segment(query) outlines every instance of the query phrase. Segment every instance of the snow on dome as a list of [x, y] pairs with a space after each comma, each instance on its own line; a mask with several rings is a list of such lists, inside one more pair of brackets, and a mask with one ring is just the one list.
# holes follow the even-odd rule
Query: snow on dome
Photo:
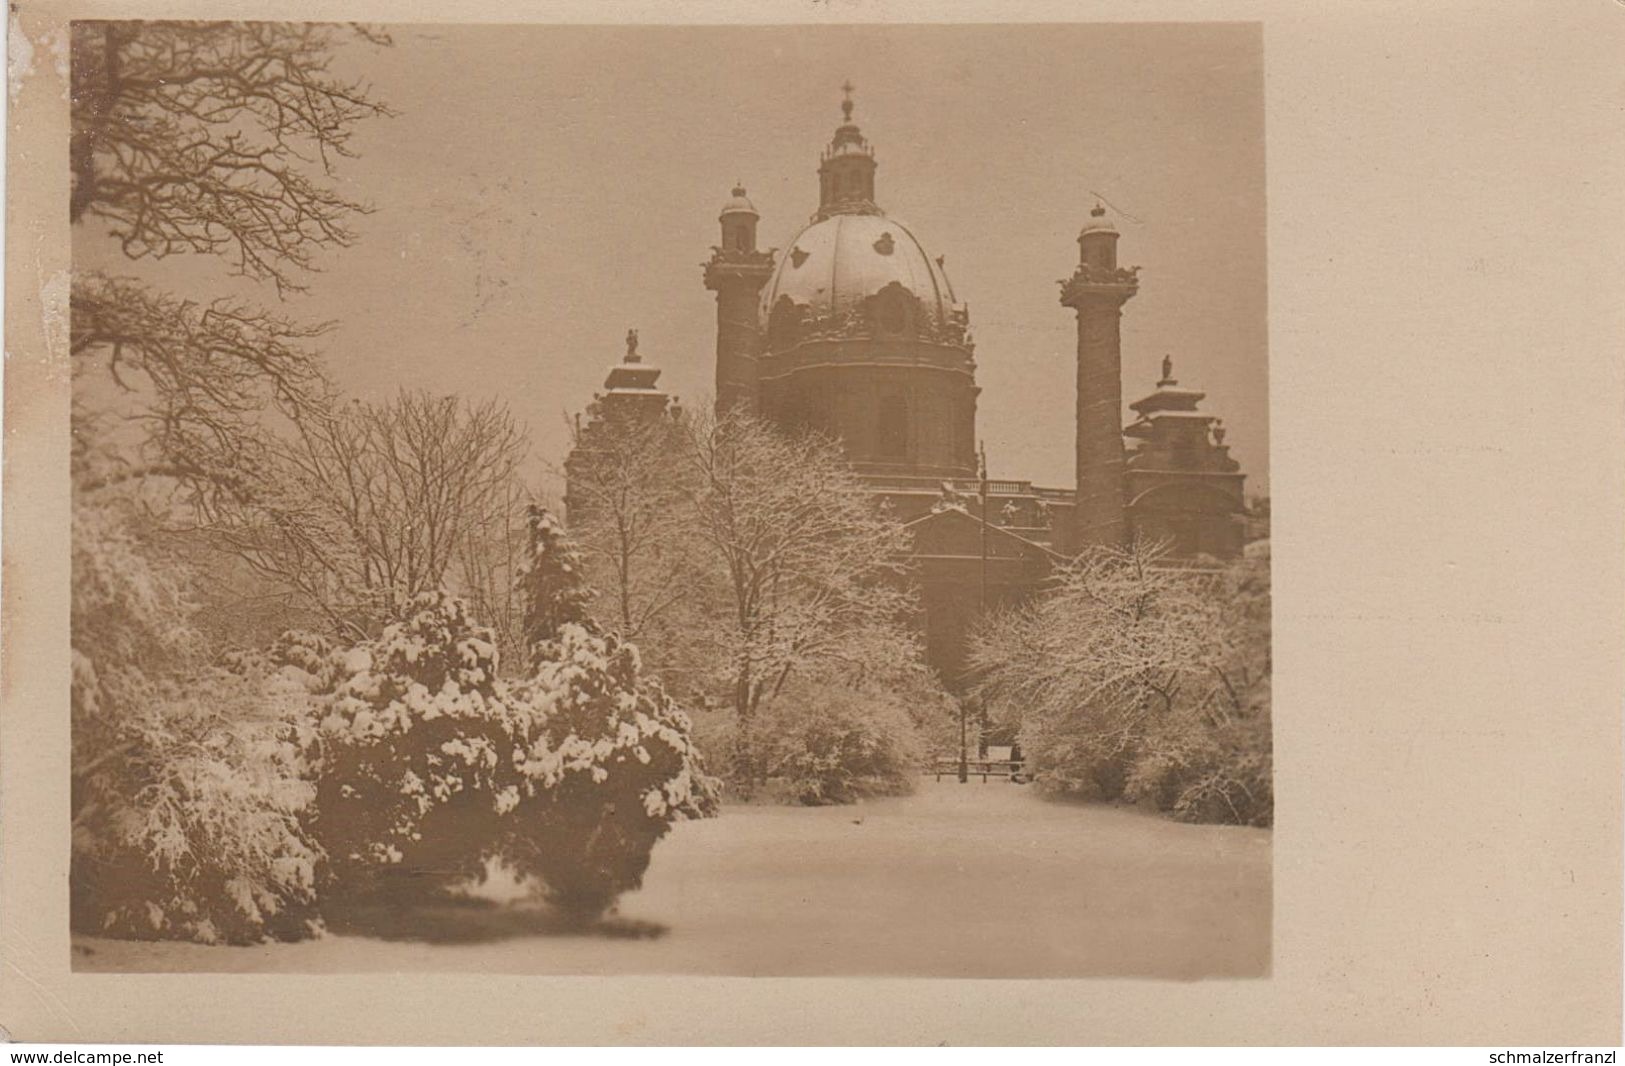
[[1118, 235], [1119, 231], [1111, 221], [1104, 206], [1098, 203], [1091, 211], [1089, 220], [1085, 223], [1080, 232], [1080, 237], [1092, 233], [1103, 233]]
[[785, 297], [816, 315], [851, 310], [895, 281], [920, 300], [925, 312], [938, 323], [946, 323], [959, 305], [941, 262], [933, 259], [908, 227], [896, 219], [878, 214], [837, 214], [806, 226], [789, 244], [763, 293], [759, 311], [764, 328], [771, 310]]
[[756, 217], [760, 217], [753, 204], [746, 194], [746, 188], [742, 185], [735, 185], [731, 192], [731, 197], [723, 207], [721, 213], [723, 217], [740, 214], [746, 214]]

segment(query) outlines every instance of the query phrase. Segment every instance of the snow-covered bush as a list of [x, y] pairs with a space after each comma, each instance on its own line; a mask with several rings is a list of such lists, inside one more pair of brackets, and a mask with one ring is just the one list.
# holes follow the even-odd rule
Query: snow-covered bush
[[1214, 664], [1223, 684], [1177, 702], [1174, 712], [1155, 721], [1147, 728], [1125, 790], [1130, 798], [1145, 798], [1182, 820], [1268, 826], [1273, 822], [1271, 685], [1270, 568], [1269, 541], [1250, 543], [1244, 557], [1229, 566], [1211, 582], [1209, 593], [1225, 608], [1211, 639], [1215, 643]]
[[321, 854], [301, 831], [300, 818], [312, 797], [295, 730], [302, 693], [246, 661], [236, 672], [206, 667], [202, 638], [190, 624], [189, 577], [175, 566], [154, 564], [132, 515], [115, 506], [79, 504], [74, 521], [71, 709], [73, 722], [71, 916], [75, 930], [102, 935], [239, 943], [304, 937], [316, 931], [315, 884]]
[[170, 687], [152, 704], [134, 709], [110, 738], [114, 746], [78, 774], [80, 806], [74, 825], [73, 906], [74, 927], [86, 932], [145, 939], [173, 938], [237, 944], [306, 937], [318, 930], [315, 891], [320, 854], [301, 831], [300, 818], [313, 796], [290, 724], [280, 711], [285, 705], [264, 687], [275, 682], [213, 671]]
[[461, 601], [440, 591], [419, 594], [410, 604], [407, 617], [386, 627], [380, 638], [333, 654], [339, 676], [319, 705], [313, 758], [317, 772], [316, 807], [311, 829], [329, 857], [335, 891], [359, 896], [381, 891], [399, 899], [429, 894], [477, 874], [497, 848], [503, 818], [519, 800], [514, 770], [515, 749], [491, 632], [475, 624]]
[[511, 695], [521, 795], [509, 821], [503, 858], [521, 874], [535, 879], [542, 894], [559, 909], [586, 922], [610, 909], [619, 895], [640, 885], [654, 845], [677, 820], [714, 814], [717, 785], [705, 773], [691, 739], [691, 722], [653, 678], [644, 675], [636, 647], [599, 631], [587, 614], [588, 593], [578, 551], [550, 512], [533, 508], [528, 558], [519, 581], [532, 664], [530, 675], [512, 686]]
[[532, 676], [514, 687], [513, 702], [522, 728], [522, 796], [511, 819], [505, 858], [519, 873], [535, 878], [546, 899], [567, 913], [587, 921], [609, 909], [620, 894], [640, 886], [653, 848], [677, 820], [709, 816], [716, 810], [716, 785], [705, 773], [690, 738], [690, 721], [654, 680], [643, 676], [636, 647], [570, 622], [543, 645], [549, 657], [539, 659]]
[[770, 791], [791, 802], [813, 805], [850, 803], [867, 796], [906, 794], [915, 788], [926, 754], [919, 728], [903, 704], [886, 692], [874, 687], [857, 688], [810, 682], [793, 685], [771, 704], [758, 724]]
[[1268, 712], [1239, 714], [1216, 722], [1204, 714], [1164, 724], [1148, 736], [1130, 774], [1125, 792], [1130, 798], [1146, 798], [1181, 820], [1267, 826], [1273, 821], [1272, 742]]

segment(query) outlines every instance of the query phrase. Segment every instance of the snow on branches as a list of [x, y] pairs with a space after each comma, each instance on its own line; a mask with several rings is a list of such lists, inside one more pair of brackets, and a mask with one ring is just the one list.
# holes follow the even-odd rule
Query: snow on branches
[[814, 434], [790, 436], [747, 416], [733, 414], [714, 421], [696, 419], [690, 423], [689, 460], [698, 469], [701, 486], [693, 503], [699, 535], [717, 556], [731, 587], [733, 608], [725, 641], [735, 663], [734, 700], [740, 719], [747, 721], [798, 669], [848, 661], [854, 635], [893, 630], [905, 643], [909, 639], [899, 626], [914, 604], [903, 577], [909, 534], [896, 519], [877, 507], [845, 460], [839, 443]]
[[1056, 589], [1033, 604], [989, 619], [971, 641], [969, 658], [981, 695], [999, 718], [1018, 726], [1039, 786], [1094, 798], [1144, 798], [1186, 820], [1268, 824], [1272, 813], [1268, 643], [1268, 542], [1251, 547], [1247, 557], [1221, 573], [1172, 566], [1162, 545], [1139, 540], [1125, 548], [1092, 549], [1061, 573]]
[[[499, 676], [498, 650], [490, 631], [473, 623], [463, 602], [440, 591], [419, 595], [405, 620], [388, 626], [380, 638], [332, 654], [342, 676], [323, 698], [319, 721], [315, 834], [331, 856], [336, 891], [412, 898], [478, 875], [488, 859], [499, 858], [535, 882], [540, 893], [575, 918], [593, 919], [640, 882], [653, 846], [679, 819], [706, 816], [715, 810], [715, 791], [689, 738], [689, 720], [653, 679], [643, 678], [636, 648], [573, 620], [538, 632], [530, 675], [510, 685]], [[538, 510], [532, 523], [541, 544], [524, 581], [537, 599], [528, 604], [530, 617], [560, 619], [580, 600], [574, 550], [549, 515]]]
[[319, 707], [313, 761], [318, 782], [313, 832], [330, 856], [335, 883], [361, 895], [387, 880], [394, 885], [431, 890], [476, 874], [494, 849], [498, 818], [518, 796], [502, 797], [513, 755], [503, 690], [497, 678], [496, 648], [489, 632], [471, 621], [462, 602], [440, 591], [417, 596], [404, 620], [387, 626], [380, 638], [334, 653], [341, 677]]
[[519, 765], [523, 798], [511, 824], [507, 856], [520, 872], [538, 879], [547, 897], [567, 913], [593, 918], [609, 906], [620, 893], [640, 885], [653, 846], [676, 820], [710, 816], [717, 808], [717, 784], [705, 773], [691, 740], [689, 719], [654, 680], [642, 677], [637, 648], [577, 623], [564, 623], [531, 676], [515, 686], [513, 702], [522, 750]]
[[117, 508], [79, 504], [75, 514], [71, 698], [73, 733], [71, 915], [76, 930], [106, 935], [246, 943], [269, 937], [295, 939], [317, 931], [315, 888], [320, 856], [300, 825], [314, 795], [296, 739], [303, 694], [264, 669], [225, 670], [207, 666], [200, 636], [192, 625], [187, 575], [154, 565], [130, 517]]
[[585, 582], [585, 567], [579, 550], [550, 510], [533, 504], [528, 511], [528, 551], [516, 581], [523, 603], [523, 639], [535, 658], [549, 655], [548, 645], [557, 641], [566, 625], [591, 625], [588, 610], [593, 594]]

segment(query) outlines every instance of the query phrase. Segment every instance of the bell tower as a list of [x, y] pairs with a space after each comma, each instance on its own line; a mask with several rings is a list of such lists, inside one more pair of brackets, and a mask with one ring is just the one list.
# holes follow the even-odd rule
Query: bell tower
[[1066, 550], [1075, 553], [1090, 545], [1118, 545], [1128, 539], [1125, 509], [1125, 455], [1122, 421], [1121, 350], [1120, 322], [1122, 305], [1137, 293], [1138, 268], [1122, 269], [1117, 266], [1118, 231], [1106, 217], [1105, 208], [1097, 204], [1079, 236], [1080, 262], [1071, 278], [1061, 280], [1061, 304], [1076, 310], [1078, 327], [1076, 397], [1076, 502]]
[[735, 186], [719, 217], [721, 243], [713, 248], [712, 258], [704, 264], [704, 286], [717, 294], [716, 403], [719, 412], [735, 407], [753, 410], [756, 403], [756, 360], [761, 346], [757, 320], [757, 300], [773, 269], [773, 254], [757, 250], [756, 235], [759, 216], [741, 184]]

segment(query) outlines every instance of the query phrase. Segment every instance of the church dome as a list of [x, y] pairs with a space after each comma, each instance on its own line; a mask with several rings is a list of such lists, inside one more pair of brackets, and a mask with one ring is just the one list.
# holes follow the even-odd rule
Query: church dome
[[933, 259], [905, 224], [880, 214], [842, 214], [817, 220], [801, 231], [783, 254], [763, 294], [759, 311], [764, 328], [772, 311], [786, 298], [813, 319], [860, 310], [866, 300], [896, 284], [913, 296], [927, 320], [939, 328], [964, 316], [940, 260]]

